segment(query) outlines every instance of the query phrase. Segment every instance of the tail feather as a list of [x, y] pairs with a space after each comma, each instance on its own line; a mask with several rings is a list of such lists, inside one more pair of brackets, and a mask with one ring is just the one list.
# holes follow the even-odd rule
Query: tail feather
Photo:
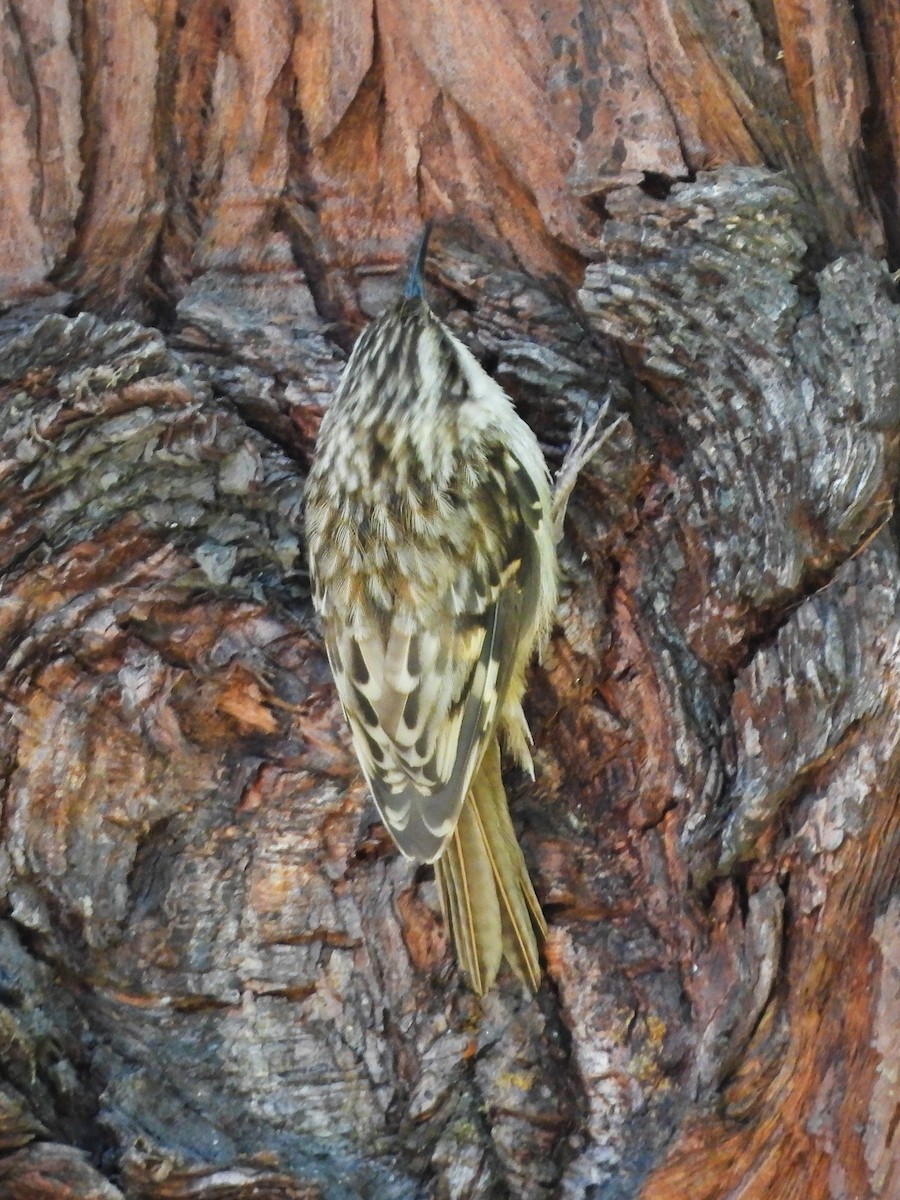
[[435, 863], [443, 911], [459, 961], [477, 994], [484, 994], [492, 985], [504, 956], [521, 979], [534, 991], [539, 986], [541, 974], [538, 945], [547, 928], [513, 829], [501, 777], [499, 747], [495, 738], [486, 752], [472, 785], [453, 835], [440, 859]]

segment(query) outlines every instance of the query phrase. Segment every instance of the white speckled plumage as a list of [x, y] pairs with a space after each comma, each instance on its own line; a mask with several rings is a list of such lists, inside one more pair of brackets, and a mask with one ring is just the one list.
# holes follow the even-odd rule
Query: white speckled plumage
[[497, 750], [498, 735], [519, 764], [532, 770], [528, 730], [521, 707], [528, 661], [547, 635], [556, 600], [556, 566], [549, 477], [537, 440], [501, 389], [433, 313], [414, 285], [360, 336], [322, 426], [307, 492], [307, 534], [317, 606], [333, 671], [358, 756], [385, 824], [405, 855], [435, 863], [444, 911], [461, 962], [479, 993], [491, 985], [503, 954], [532, 987], [540, 980], [536, 934], [546, 928], [508, 815]]

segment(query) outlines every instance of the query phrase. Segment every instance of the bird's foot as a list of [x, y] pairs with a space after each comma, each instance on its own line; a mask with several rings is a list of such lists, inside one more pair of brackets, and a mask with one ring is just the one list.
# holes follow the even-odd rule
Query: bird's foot
[[582, 470], [598, 452], [625, 419], [621, 414], [612, 422], [601, 428], [609, 409], [609, 397], [604, 402], [597, 416], [586, 430], [580, 420], [555, 480], [552, 507], [555, 537], [558, 543], [562, 538], [564, 522], [571, 494]]

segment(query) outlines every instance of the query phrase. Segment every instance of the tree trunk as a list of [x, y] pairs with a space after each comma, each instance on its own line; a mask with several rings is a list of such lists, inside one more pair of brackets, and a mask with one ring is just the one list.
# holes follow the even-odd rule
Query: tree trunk
[[[3, 0], [0, 148], [0, 880], [0, 1195], [15, 1200], [414, 1200], [626, 1200], [894, 1200], [900, 1193], [900, 563], [894, 513], [900, 421], [900, 322], [893, 279], [900, 193], [900, 112], [891, 89], [900, 51], [900, 4], [645, 0], [619, 7], [517, 0], [269, 0]], [[508, 973], [482, 1002], [467, 992], [448, 951], [430, 870], [401, 859], [378, 822], [355, 762], [311, 612], [302, 538], [302, 486], [319, 422], [356, 332], [395, 294], [408, 250], [426, 216], [436, 218], [430, 299], [512, 397], [557, 467], [578, 425], [608, 404], [624, 420], [582, 477], [569, 508], [558, 624], [528, 693], [538, 779], [508, 775], [514, 819], [550, 923], [544, 987], [532, 998]]]

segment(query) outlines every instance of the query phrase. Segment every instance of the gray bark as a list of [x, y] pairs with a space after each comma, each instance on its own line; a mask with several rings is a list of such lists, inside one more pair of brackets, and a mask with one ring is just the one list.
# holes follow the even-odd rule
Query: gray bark
[[889, 966], [897, 960], [900, 577], [891, 508], [896, 487], [900, 326], [890, 276], [860, 251], [814, 261], [806, 250], [816, 221], [786, 177], [727, 168], [656, 198], [629, 186], [609, 195], [602, 244], [577, 297], [504, 267], [462, 231], [437, 232], [432, 298], [512, 395], [557, 465], [580, 416], [589, 419], [606, 399], [626, 419], [575, 489], [562, 556], [566, 579], [556, 631], [529, 694], [538, 779], [509, 778], [515, 820], [551, 923], [546, 986], [532, 998], [509, 976], [481, 1003], [467, 993], [448, 956], [430, 873], [397, 857], [360, 781], [310, 611], [302, 545], [301, 491], [319, 416], [340, 373], [343, 354], [302, 289], [210, 272], [192, 284], [166, 336], [133, 322], [64, 315], [64, 295], [9, 312], [0, 342], [0, 579], [2, 848], [0, 1151], [7, 1196], [391, 1198], [727, 1196], [753, 1164], [806, 1150], [807, 1194], [814, 1197], [823, 1155], [857, 1196], [889, 1196], [899, 1167], [886, 1077], [898, 1064]]

